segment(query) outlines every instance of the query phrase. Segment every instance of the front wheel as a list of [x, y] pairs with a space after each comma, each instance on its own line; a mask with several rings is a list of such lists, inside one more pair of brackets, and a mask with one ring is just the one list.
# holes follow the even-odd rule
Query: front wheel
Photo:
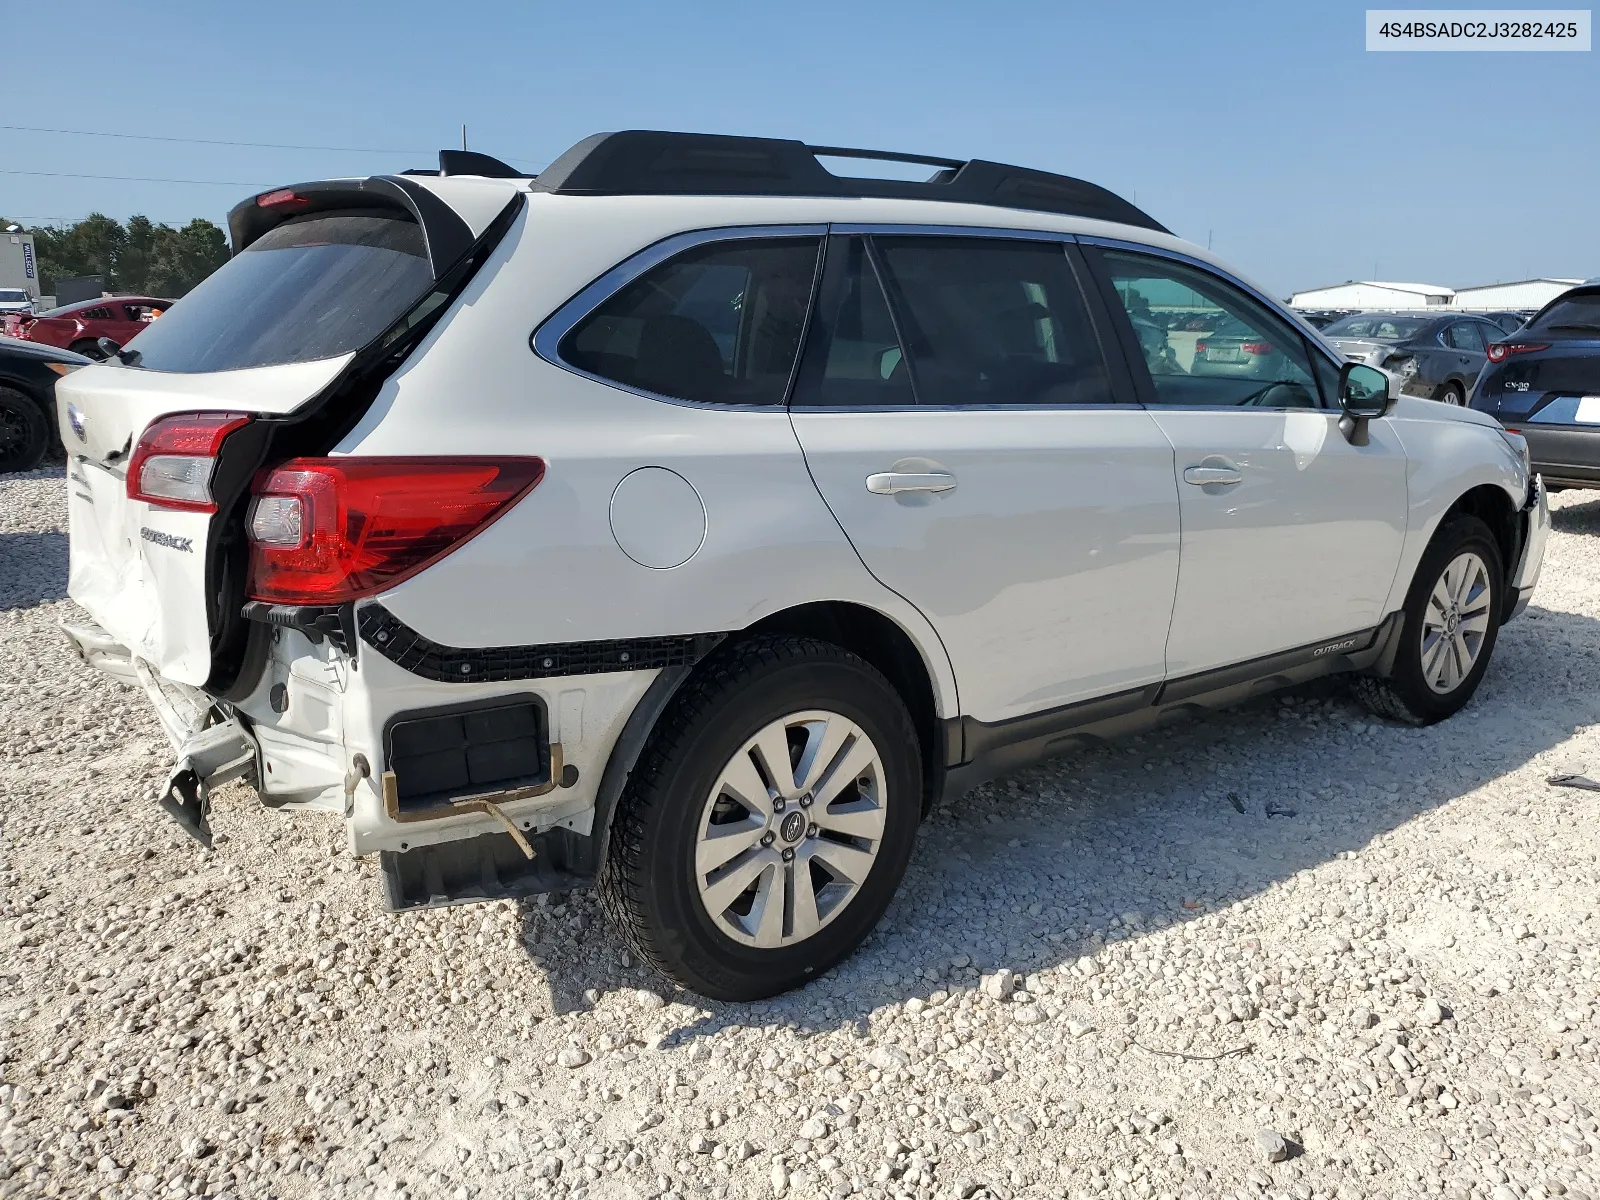
[[752, 1000], [778, 994], [814, 978], [853, 952], [881, 918], [904, 874], [920, 816], [922, 787], [917, 735], [904, 704], [886, 679], [862, 659], [828, 643], [803, 638], [771, 637], [743, 642], [721, 652], [684, 686], [653, 735], [618, 805], [600, 886], [609, 915], [646, 960], [685, 987], [716, 1000]]
[[1389, 678], [1357, 677], [1353, 683], [1357, 698], [1374, 714], [1418, 725], [1431, 724], [1456, 713], [1471, 699], [1487, 669], [1497, 637], [1505, 576], [1498, 545], [1488, 527], [1476, 517], [1462, 516], [1453, 519], [1438, 531], [1420, 563], [1405, 604], [1400, 646]]
[[1464, 392], [1460, 386], [1454, 383], [1445, 384], [1437, 399], [1446, 404], [1457, 406], [1463, 406], [1465, 402]]

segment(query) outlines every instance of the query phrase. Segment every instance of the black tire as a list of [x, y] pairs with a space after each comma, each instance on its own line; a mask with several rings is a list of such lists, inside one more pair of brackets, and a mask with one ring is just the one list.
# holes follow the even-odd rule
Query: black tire
[[[649, 740], [619, 802], [600, 879], [601, 896], [610, 917], [646, 961], [684, 987], [715, 1000], [745, 1001], [773, 996], [816, 978], [853, 952], [879, 921], [900, 883], [910, 857], [921, 812], [922, 782], [918, 737], [904, 703], [886, 679], [864, 660], [830, 643], [799, 637], [760, 637], [729, 646], [708, 659], [674, 699]], [[725, 767], [759, 731], [788, 714], [823, 708], [856, 723], [878, 751], [884, 770], [884, 829], [875, 858], [854, 896], [810, 937], [776, 949], [745, 945], [716, 926], [695, 880], [694, 855], [702, 811]]]
[[[1451, 716], [1467, 704], [1475, 692], [1491, 660], [1504, 607], [1505, 574], [1499, 548], [1488, 526], [1475, 516], [1453, 517], [1438, 531], [1421, 560], [1406, 599], [1399, 648], [1389, 677], [1359, 676], [1352, 681], [1357, 700], [1376, 715], [1419, 726], [1431, 724]], [[1487, 627], [1470, 670], [1444, 692], [1434, 689], [1425, 675], [1423, 645], [1429, 599], [1448, 566], [1467, 553], [1476, 554], [1487, 570]], [[1478, 600], [1473, 601], [1471, 611], [1477, 611]]]
[[1436, 400], [1440, 402], [1457, 406], [1465, 406], [1465, 393], [1461, 386], [1452, 382], [1446, 384], [1441, 388]]
[[51, 448], [52, 441], [49, 423], [42, 408], [31, 396], [12, 388], [0, 386], [0, 472], [28, 471], [37, 467]]
[[105, 361], [107, 357], [101, 349], [98, 343], [98, 339], [82, 339], [71, 344], [68, 348], [71, 352], [76, 353], [97, 361]]

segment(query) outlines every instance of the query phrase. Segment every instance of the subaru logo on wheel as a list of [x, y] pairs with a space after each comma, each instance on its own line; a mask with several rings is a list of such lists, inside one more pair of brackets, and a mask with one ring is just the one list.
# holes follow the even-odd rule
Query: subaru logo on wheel
[[68, 421], [80, 442], [86, 442], [86, 417], [75, 405], [69, 403], [67, 410]]

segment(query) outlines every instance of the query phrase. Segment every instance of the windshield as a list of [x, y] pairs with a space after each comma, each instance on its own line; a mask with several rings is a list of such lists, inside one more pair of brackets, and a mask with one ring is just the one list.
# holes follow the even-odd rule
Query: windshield
[[1557, 329], [1564, 327], [1589, 328], [1600, 331], [1600, 292], [1579, 292], [1558, 298], [1545, 313], [1540, 316], [1532, 327], [1540, 330]]
[[28, 295], [25, 291], [16, 289], [0, 289], [0, 303], [25, 303], [28, 299]]
[[1384, 340], [1405, 340], [1415, 336], [1430, 322], [1427, 318], [1363, 315], [1347, 316], [1326, 326], [1322, 331], [1328, 337], [1370, 338]]
[[276, 226], [199, 285], [176, 306], [133, 338], [126, 348], [140, 352], [139, 367], [184, 374], [223, 371], [335, 357], [366, 346], [428, 292], [433, 282], [421, 229], [411, 222], [373, 214], [313, 215]]

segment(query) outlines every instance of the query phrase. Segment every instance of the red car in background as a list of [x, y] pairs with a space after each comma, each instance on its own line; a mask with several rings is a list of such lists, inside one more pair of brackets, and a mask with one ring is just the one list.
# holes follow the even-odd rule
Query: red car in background
[[115, 296], [90, 300], [50, 310], [22, 324], [19, 336], [25, 339], [62, 348], [96, 359], [105, 358], [98, 346], [98, 338], [105, 337], [121, 346], [129, 341], [175, 302], [171, 300], [141, 296]]

